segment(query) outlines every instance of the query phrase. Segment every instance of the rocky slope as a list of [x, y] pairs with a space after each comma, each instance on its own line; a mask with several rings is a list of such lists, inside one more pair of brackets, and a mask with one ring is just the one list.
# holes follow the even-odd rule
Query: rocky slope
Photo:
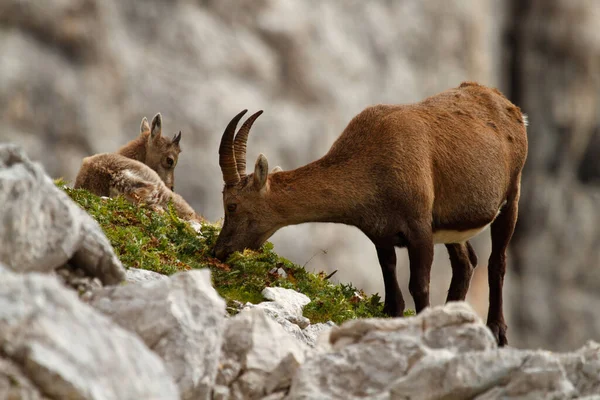
[[[0, 0], [0, 140], [21, 143], [31, 157], [42, 162], [53, 177], [74, 178], [83, 157], [99, 151], [112, 151], [136, 134], [141, 118], [163, 112], [166, 130], [183, 132], [183, 151], [177, 173], [176, 189], [211, 221], [222, 216], [217, 150], [220, 134], [231, 117], [243, 108], [266, 109], [249, 139], [249, 157], [265, 152], [271, 164], [291, 169], [322, 155], [352, 116], [370, 103], [415, 101], [469, 79], [498, 86], [530, 115], [530, 155], [523, 182], [522, 210], [506, 284], [511, 341], [521, 346], [572, 349], [582, 345], [587, 337], [600, 338], [600, 319], [596, 295], [600, 282], [600, 222], [599, 111], [600, 85], [597, 75], [600, 55], [597, 26], [600, 4], [589, 0], [450, 0], [441, 7], [437, 1], [362, 1], [358, 0], [309, 2], [273, 0], [134, 1], [130, 0]], [[359, 232], [347, 227], [320, 224], [284, 229], [273, 238], [279, 252], [308, 268], [339, 270], [334, 279], [353, 283], [370, 292], [384, 292], [373, 247]], [[445, 251], [438, 249], [431, 293], [434, 305], [445, 298], [450, 272]], [[487, 308], [486, 269], [479, 268], [468, 298], [483, 317]], [[399, 252], [399, 279], [406, 294], [408, 283], [405, 252]], [[485, 234], [475, 242], [483, 268], [490, 248]]]

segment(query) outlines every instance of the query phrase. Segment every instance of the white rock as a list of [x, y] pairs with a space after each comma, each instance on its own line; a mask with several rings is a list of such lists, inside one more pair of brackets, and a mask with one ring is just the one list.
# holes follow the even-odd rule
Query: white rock
[[304, 360], [308, 347], [292, 337], [278, 324], [265, 314], [264, 310], [255, 308], [244, 310], [234, 317], [228, 320], [223, 345], [217, 383], [221, 388], [217, 390], [220, 394], [227, 393], [229, 397], [221, 398], [242, 399], [259, 398], [288, 385], [293, 374], [297, 368]]
[[140, 283], [157, 280], [169, 280], [168, 276], [158, 273], [153, 271], [135, 268], [128, 268], [126, 271], [126, 281], [130, 283]]
[[[39, 392], [52, 399], [179, 399], [179, 391], [159, 357], [150, 351], [138, 337], [116, 325], [108, 318], [85, 304], [81, 303], [73, 292], [65, 288], [53, 277], [35, 273], [19, 274], [3, 272], [0, 288], [0, 353], [26, 377]], [[0, 398], [4, 398], [5, 393], [0, 392]]]
[[108, 315], [121, 326], [139, 335], [148, 346], [162, 358], [168, 370], [179, 386], [183, 399], [208, 399], [216, 377], [225, 321], [225, 303], [211, 286], [210, 271], [205, 269], [177, 273], [169, 278], [108, 288], [95, 293], [91, 301], [92, 305]]
[[350, 321], [329, 331], [330, 351], [315, 352], [298, 370], [293, 380], [287, 399], [402, 399], [425, 400], [473, 398], [479, 400], [522, 399], [566, 399], [598, 394], [600, 386], [600, 345], [591, 343], [576, 352], [563, 355], [542, 351], [520, 350], [509, 348], [498, 349], [489, 330], [466, 303], [450, 303], [444, 306], [426, 309], [416, 317], [388, 319], [370, 319]]
[[124, 279], [125, 271], [97, 222], [72, 201], [63, 191], [57, 188], [39, 164], [31, 162], [20, 148], [14, 145], [0, 144], [0, 223], [0, 261], [16, 272], [49, 272], [69, 262], [78, 268], [85, 270], [89, 276], [99, 278], [104, 284], [116, 284]]

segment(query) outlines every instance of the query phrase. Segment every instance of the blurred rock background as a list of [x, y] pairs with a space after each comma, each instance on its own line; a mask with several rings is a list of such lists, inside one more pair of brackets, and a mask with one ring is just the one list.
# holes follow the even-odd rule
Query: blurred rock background
[[[411, 103], [470, 79], [499, 88], [529, 115], [530, 154], [523, 183], [520, 219], [513, 243], [505, 289], [510, 343], [515, 346], [573, 350], [589, 339], [600, 340], [600, 32], [600, 3], [594, 0], [412, 0], [346, 1], [244, 0], [47, 0], [0, 0], [0, 140], [21, 144], [30, 156], [42, 162], [52, 176], [74, 179], [82, 158], [94, 153], [112, 151], [137, 135], [142, 117], [162, 112], [167, 133], [183, 130], [182, 152], [176, 174], [176, 190], [211, 221], [222, 217], [221, 182], [217, 151], [222, 130], [240, 109], [265, 110], [250, 136], [248, 152], [250, 166], [260, 151], [266, 154], [271, 165], [292, 169], [322, 156], [352, 117], [371, 103]], [[382, 279], [373, 246], [355, 229], [338, 225], [313, 224], [282, 229], [272, 239], [279, 253], [313, 270], [339, 270], [334, 279], [355, 284], [367, 291], [383, 293]], [[489, 254], [489, 235], [485, 233], [473, 241], [481, 260], [468, 299], [483, 317], [487, 311], [486, 260]], [[444, 246], [438, 246], [431, 290], [433, 304], [443, 303], [451, 275]], [[400, 282], [408, 301], [406, 251], [399, 251]]]

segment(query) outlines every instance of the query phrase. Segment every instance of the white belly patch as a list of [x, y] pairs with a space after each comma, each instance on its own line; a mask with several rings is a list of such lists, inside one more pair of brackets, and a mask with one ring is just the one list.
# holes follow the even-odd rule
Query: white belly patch
[[433, 240], [435, 244], [456, 243], [463, 243], [475, 236], [489, 226], [489, 224], [482, 227], [464, 231], [444, 230], [439, 230], [433, 233]]
[[488, 227], [497, 217], [500, 213], [502, 208], [507, 203], [504, 201], [501, 206], [493, 220], [489, 223], [479, 228], [475, 228], [470, 230], [461, 231], [449, 230], [438, 230], [433, 233], [433, 238], [434, 244], [459, 243], [463, 243], [475, 236]]

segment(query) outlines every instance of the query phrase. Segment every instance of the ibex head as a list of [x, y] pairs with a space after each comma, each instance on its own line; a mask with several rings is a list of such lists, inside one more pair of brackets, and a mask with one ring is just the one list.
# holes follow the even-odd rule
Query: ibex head
[[[269, 194], [269, 184], [268, 163], [266, 157], [260, 154], [255, 164], [254, 174], [246, 175], [246, 144], [251, 127], [255, 120], [261, 115], [262, 111], [257, 112], [246, 120], [236, 135], [235, 131], [238, 123], [247, 110], [244, 110], [234, 117], [227, 126], [223, 134], [219, 150], [219, 162], [222, 172], [225, 185], [223, 191], [224, 223], [215, 247], [215, 256], [220, 259], [224, 259], [234, 251], [241, 251], [246, 248], [257, 249], [279, 228], [277, 214], [272, 208], [268, 200]], [[273, 172], [279, 172], [278, 166]]]
[[151, 126], [148, 124], [148, 120], [144, 117], [141, 124], [141, 133], [143, 137], [147, 136], [146, 149], [146, 155], [144, 163], [157, 172], [157, 173], [169, 189], [174, 190], [174, 171], [177, 164], [179, 154], [181, 151], [180, 145], [181, 135], [181, 131], [174, 135], [172, 139], [162, 136], [162, 118], [160, 112], [153, 118]]

